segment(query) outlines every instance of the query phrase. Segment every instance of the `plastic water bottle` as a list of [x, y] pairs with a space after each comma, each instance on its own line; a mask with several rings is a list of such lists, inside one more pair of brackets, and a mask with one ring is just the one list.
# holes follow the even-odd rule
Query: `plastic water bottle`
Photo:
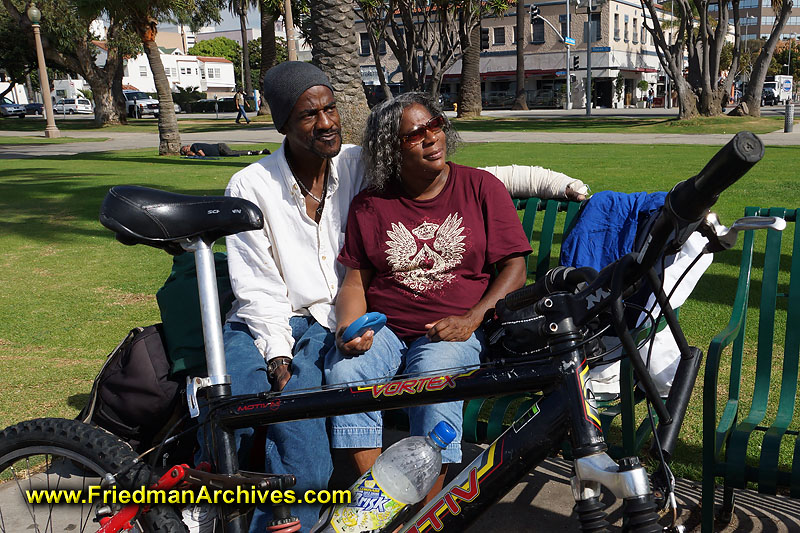
[[316, 533], [357, 533], [382, 529], [405, 507], [421, 501], [431, 489], [440, 473], [442, 461], [441, 452], [456, 437], [456, 431], [449, 423], [442, 421], [426, 436], [414, 436], [405, 438], [386, 449], [376, 460], [372, 468], [360, 478], [350, 489], [352, 496], [350, 504], [340, 504], [327, 511], [312, 530]]

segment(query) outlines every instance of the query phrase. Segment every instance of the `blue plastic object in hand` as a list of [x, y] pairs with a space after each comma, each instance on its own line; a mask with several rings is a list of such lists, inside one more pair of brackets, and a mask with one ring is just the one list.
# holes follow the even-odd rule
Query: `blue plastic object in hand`
[[347, 342], [363, 334], [370, 329], [376, 332], [385, 325], [387, 319], [384, 314], [377, 312], [368, 312], [355, 320], [346, 328], [342, 335], [342, 341]]

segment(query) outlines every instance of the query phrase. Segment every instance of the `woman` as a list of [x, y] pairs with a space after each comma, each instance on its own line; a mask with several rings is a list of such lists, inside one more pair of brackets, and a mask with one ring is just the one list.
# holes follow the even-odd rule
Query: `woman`
[[[326, 356], [326, 383], [358, 382], [393, 376], [399, 370], [413, 374], [478, 364], [484, 344], [480, 325], [486, 311], [511, 291], [524, 285], [526, 277], [524, 256], [532, 251], [505, 186], [490, 173], [445, 161], [459, 139], [437, 104], [425, 93], [406, 93], [375, 107], [368, 119], [363, 145], [367, 188], [354, 198], [350, 208], [343, 247], [338, 260], [348, 268], [336, 302], [337, 347]], [[381, 413], [375, 412], [341, 416], [332, 418], [332, 447], [347, 448], [361, 474], [370, 468], [380, 451], [382, 436]], [[444, 463], [461, 461], [462, 401], [409, 408], [412, 435], [425, 435], [442, 419], [458, 429], [458, 437], [443, 453]], [[348, 342], [342, 342], [342, 333], [351, 322], [368, 310], [385, 313], [388, 325], [377, 332], [369, 331]]]

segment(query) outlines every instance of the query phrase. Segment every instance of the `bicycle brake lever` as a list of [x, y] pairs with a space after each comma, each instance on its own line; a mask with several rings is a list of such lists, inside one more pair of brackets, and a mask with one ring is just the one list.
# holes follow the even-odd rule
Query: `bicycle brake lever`
[[750, 216], [741, 218], [735, 221], [733, 225], [729, 228], [723, 225], [716, 214], [712, 212], [707, 215], [705, 220], [700, 229], [702, 234], [710, 240], [704, 249], [702, 253], [714, 253], [730, 249], [736, 243], [739, 232], [748, 230], [771, 229], [778, 231], [782, 231], [786, 226], [786, 221], [778, 217]]

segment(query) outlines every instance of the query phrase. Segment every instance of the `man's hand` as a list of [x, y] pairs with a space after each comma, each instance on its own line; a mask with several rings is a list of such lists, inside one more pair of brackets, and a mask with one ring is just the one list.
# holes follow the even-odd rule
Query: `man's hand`
[[283, 389], [291, 377], [291, 357], [281, 356], [271, 359], [267, 363], [267, 377], [273, 391], [278, 392]]
[[[199, 151], [198, 149], [197, 155], [205, 157], [205, 154], [203, 150], [201, 148]], [[567, 190], [569, 190], [568, 188]]]
[[450, 316], [433, 323], [424, 325], [428, 331], [426, 335], [433, 342], [443, 341], [454, 342], [463, 342], [469, 339], [472, 334], [480, 325], [481, 321], [474, 318], [469, 315]]
[[583, 201], [587, 198], [585, 194], [582, 194], [575, 190], [570, 187], [572, 186], [567, 186], [565, 190], [565, 195], [568, 200]]
[[371, 348], [373, 340], [374, 334], [373, 330], [369, 329], [363, 334], [354, 338], [347, 342], [343, 342], [342, 335], [347, 326], [345, 325], [338, 328], [336, 334], [336, 345], [339, 350], [346, 355], [350, 356], [354, 356], [362, 354]]
[[268, 376], [273, 392], [281, 392], [292, 376], [291, 371], [291, 365], [282, 365], [277, 367], [276, 371], [272, 375]]

